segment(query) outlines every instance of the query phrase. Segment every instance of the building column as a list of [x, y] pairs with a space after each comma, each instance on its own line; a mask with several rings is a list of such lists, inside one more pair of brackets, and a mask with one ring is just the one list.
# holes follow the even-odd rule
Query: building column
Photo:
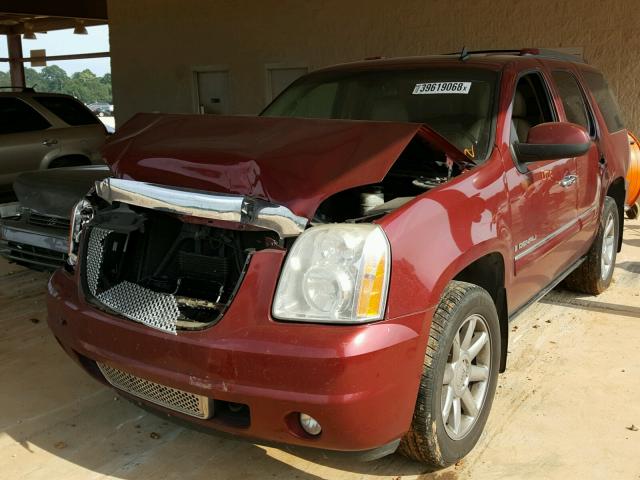
[[25, 87], [26, 85], [25, 80], [24, 65], [22, 61], [23, 56], [21, 36], [20, 34], [7, 34], [7, 40], [10, 68], [11, 86], [16, 87]]

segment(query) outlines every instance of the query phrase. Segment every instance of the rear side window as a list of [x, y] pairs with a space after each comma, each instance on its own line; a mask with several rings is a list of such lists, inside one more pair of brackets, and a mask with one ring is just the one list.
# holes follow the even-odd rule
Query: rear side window
[[74, 126], [98, 124], [99, 120], [89, 110], [76, 100], [67, 97], [49, 96], [38, 96], [33, 98], [39, 103], [57, 116], [69, 125]]
[[618, 104], [602, 74], [595, 72], [583, 72], [584, 77], [587, 85], [591, 91], [595, 98], [599, 108], [603, 116], [609, 132], [615, 132], [624, 129], [624, 122], [620, 112]]
[[48, 121], [26, 103], [16, 98], [6, 97], [8, 98], [0, 98], [0, 134], [6, 134], [19, 133], [43, 130], [51, 126]]
[[583, 94], [581, 89], [575, 78], [571, 73], [564, 71], [554, 71], [552, 74], [560, 95], [564, 108], [566, 116], [568, 121], [583, 126], [588, 132], [592, 133], [589, 117]]

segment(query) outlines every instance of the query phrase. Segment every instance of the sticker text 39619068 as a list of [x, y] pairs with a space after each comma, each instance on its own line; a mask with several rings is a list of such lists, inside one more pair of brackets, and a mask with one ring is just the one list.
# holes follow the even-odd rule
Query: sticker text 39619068
[[471, 87], [471, 82], [432, 82], [430, 83], [420, 83], [415, 85], [413, 92], [414, 95], [425, 94], [468, 94]]

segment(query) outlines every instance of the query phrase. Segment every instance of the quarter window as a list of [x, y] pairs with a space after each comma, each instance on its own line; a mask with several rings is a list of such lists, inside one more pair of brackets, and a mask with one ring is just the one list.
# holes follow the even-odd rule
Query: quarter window
[[555, 71], [552, 75], [558, 89], [566, 115], [567, 121], [583, 126], [589, 132], [593, 135], [585, 102], [581, 89], [575, 78], [571, 73], [564, 71]]
[[607, 83], [603, 76], [598, 72], [583, 71], [583, 73], [587, 86], [592, 93], [604, 118], [607, 128], [609, 132], [615, 132], [624, 129], [624, 122], [618, 104]]
[[16, 98], [6, 97], [8, 98], [0, 98], [0, 134], [10, 134], [43, 130], [51, 126], [48, 121], [32, 108], [24, 102]]

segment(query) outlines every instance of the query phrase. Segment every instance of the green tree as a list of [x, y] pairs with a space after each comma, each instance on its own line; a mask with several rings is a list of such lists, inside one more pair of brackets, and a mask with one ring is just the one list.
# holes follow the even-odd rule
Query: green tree
[[9, 72], [1, 71], [0, 72], [0, 87], [11, 86], [11, 81]]
[[[101, 77], [96, 76], [91, 70], [87, 69], [69, 76], [65, 70], [54, 64], [43, 68], [40, 72], [32, 68], [25, 68], [25, 78], [27, 87], [33, 87], [40, 92], [62, 93], [71, 95], [85, 103], [100, 102], [112, 103], [111, 73], [108, 73]], [[11, 86], [11, 81], [9, 72], [0, 72], [0, 86]]]
[[40, 74], [43, 84], [40, 88], [44, 91], [56, 93], [62, 93], [64, 86], [69, 80], [69, 78], [65, 70], [56, 65], [52, 65], [43, 68]]

